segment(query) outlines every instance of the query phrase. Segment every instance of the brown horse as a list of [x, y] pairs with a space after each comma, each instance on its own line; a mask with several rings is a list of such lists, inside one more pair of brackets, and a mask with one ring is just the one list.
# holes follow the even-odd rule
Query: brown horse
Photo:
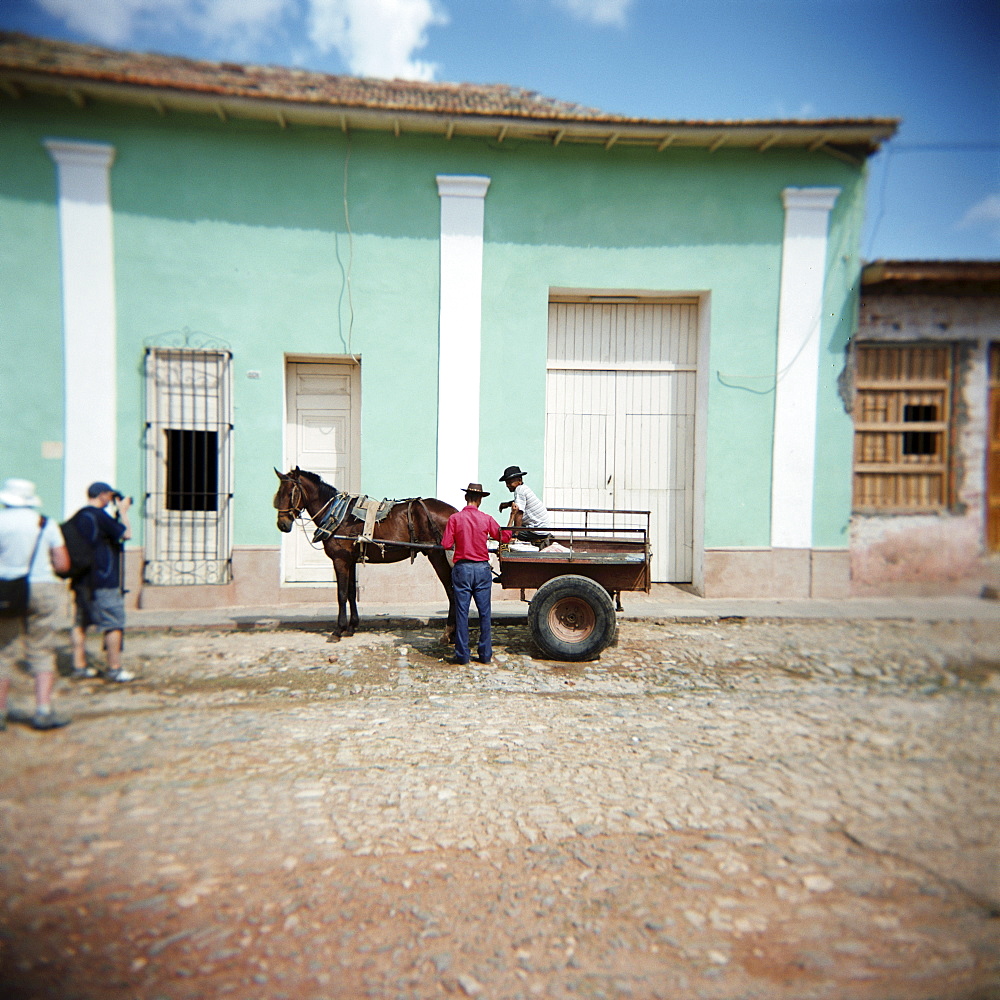
[[[358, 624], [356, 567], [359, 560], [375, 563], [397, 563], [422, 551], [430, 561], [448, 596], [449, 609], [444, 641], [453, 642], [455, 612], [450, 565], [440, 544], [447, 521], [457, 508], [437, 499], [410, 499], [396, 502], [384, 519], [375, 524], [371, 543], [359, 541], [364, 525], [364, 512], [359, 510], [360, 521], [351, 516], [356, 500], [342, 493], [315, 474], [296, 467], [286, 475], [274, 470], [281, 482], [272, 504], [277, 510], [277, 527], [281, 532], [289, 533], [304, 509], [315, 524], [330, 536], [323, 541], [325, 552], [333, 562], [336, 576], [339, 608], [337, 626], [330, 638], [353, 635]], [[350, 602], [350, 619], [345, 608]]]

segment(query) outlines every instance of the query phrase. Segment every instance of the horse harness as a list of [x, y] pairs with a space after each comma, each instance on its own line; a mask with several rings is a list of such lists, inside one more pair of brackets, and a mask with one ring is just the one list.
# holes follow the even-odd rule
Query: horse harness
[[[333, 537], [348, 519], [364, 522], [364, 527], [354, 542], [360, 546], [362, 562], [364, 559], [364, 548], [367, 543], [377, 544], [384, 552], [384, 545], [402, 544], [388, 540], [375, 540], [374, 535], [375, 525], [384, 520], [396, 506], [405, 504], [410, 545], [416, 546], [416, 535], [413, 518], [413, 504], [419, 504], [437, 544], [441, 544], [442, 536], [434, 522], [422, 498], [410, 498], [403, 500], [384, 499], [379, 501], [365, 495], [343, 493], [334, 489], [333, 495], [311, 519], [316, 527], [312, 539], [312, 544], [322, 543]], [[279, 513], [287, 513], [297, 520], [305, 509], [301, 485], [292, 479], [292, 488], [287, 507], [278, 508]], [[410, 558], [412, 563], [415, 559], [418, 551], [412, 551]], [[364, 517], [357, 514], [358, 510], [364, 510]]]
[[397, 501], [386, 499], [379, 501], [367, 496], [337, 492], [327, 505], [321, 519], [313, 518], [316, 529], [312, 539], [314, 543], [325, 541], [334, 535], [350, 517], [355, 521], [364, 521], [364, 526], [358, 540], [366, 543], [373, 541], [374, 525], [386, 518]]
[[[312, 539], [313, 544], [322, 543], [334, 536], [348, 521], [363, 522], [363, 527], [356, 540], [363, 562], [366, 543], [374, 543], [384, 550], [385, 545], [392, 545], [392, 541], [379, 541], [374, 538], [375, 525], [385, 520], [396, 506], [405, 504], [410, 544], [416, 543], [416, 534], [413, 519], [413, 504], [420, 504], [439, 545], [441, 540], [422, 498], [410, 498], [403, 500], [394, 500], [385, 498], [380, 501], [365, 495], [342, 493], [338, 492], [328, 502], [321, 514], [321, 518], [312, 518], [316, 526]], [[414, 550], [409, 557], [413, 563], [418, 553]]]

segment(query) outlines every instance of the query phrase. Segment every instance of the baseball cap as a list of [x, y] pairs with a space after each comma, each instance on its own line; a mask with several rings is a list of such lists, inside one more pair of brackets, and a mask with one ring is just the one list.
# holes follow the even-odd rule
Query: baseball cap
[[117, 496], [120, 495], [118, 491], [110, 485], [102, 481], [98, 481], [91, 484], [88, 488], [87, 492], [88, 498], [94, 499], [103, 493], [109, 492]]

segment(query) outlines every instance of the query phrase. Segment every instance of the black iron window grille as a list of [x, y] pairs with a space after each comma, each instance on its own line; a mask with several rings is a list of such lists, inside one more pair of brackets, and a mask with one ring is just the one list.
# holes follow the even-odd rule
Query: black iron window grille
[[146, 427], [147, 476], [145, 549], [145, 582], [158, 585], [223, 584], [231, 581], [232, 433], [232, 357], [229, 351], [186, 348], [149, 348], [146, 353], [147, 418]]

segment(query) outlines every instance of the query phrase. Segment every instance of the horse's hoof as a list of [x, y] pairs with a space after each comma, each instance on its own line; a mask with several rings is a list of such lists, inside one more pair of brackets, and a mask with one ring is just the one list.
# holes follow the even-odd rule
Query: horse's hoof
[[331, 643], [340, 641], [341, 636], [335, 633], [331, 633], [327, 638], [326, 642]]

